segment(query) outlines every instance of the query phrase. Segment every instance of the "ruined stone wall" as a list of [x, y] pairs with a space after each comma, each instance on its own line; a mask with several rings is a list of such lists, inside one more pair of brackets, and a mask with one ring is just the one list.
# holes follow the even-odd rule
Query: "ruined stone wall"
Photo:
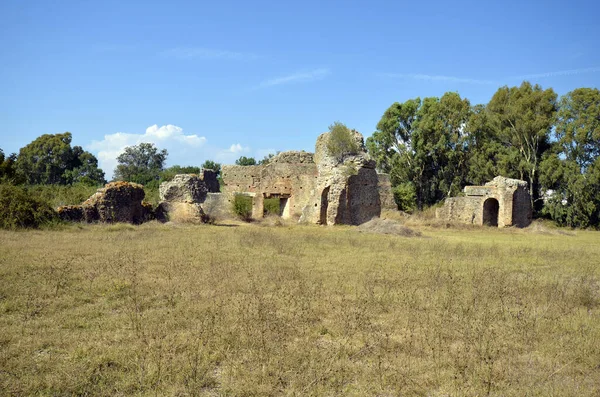
[[530, 225], [532, 220], [532, 209], [530, 197], [529, 193], [526, 187], [518, 187], [513, 194], [513, 202], [512, 215], [513, 225], [517, 227], [526, 227]]
[[448, 198], [442, 207], [436, 211], [436, 217], [447, 220], [478, 225], [491, 224], [500, 227], [514, 226], [525, 227], [531, 223], [531, 207], [529, 195], [527, 188], [527, 182], [503, 177], [497, 177], [483, 186], [468, 186], [463, 189], [467, 197]]
[[262, 218], [265, 198], [277, 197], [286, 200], [285, 210], [282, 216], [294, 218], [299, 217], [304, 207], [307, 203], [314, 186], [317, 175], [317, 167], [312, 161], [312, 154], [305, 152], [284, 152], [272, 158], [268, 164], [253, 166], [223, 166], [222, 171], [222, 177], [224, 184], [223, 190], [229, 202], [233, 201], [233, 195], [242, 193], [251, 196], [253, 200], [253, 218]]
[[360, 133], [354, 131], [354, 138], [359, 149], [357, 153], [345, 156], [345, 158], [340, 160], [330, 155], [327, 149], [329, 133], [321, 134], [317, 139], [314, 158], [317, 165], [318, 174], [315, 185], [307, 206], [304, 207], [301, 218], [302, 222], [331, 225], [336, 224], [361, 224], [381, 214], [381, 201], [378, 188], [379, 180], [375, 168], [375, 163], [367, 154], [364, 145], [364, 139]]
[[389, 174], [378, 173], [378, 188], [382, 210], [397, 210], [398, 207], [394, 199], [391, 182]]
[[477, 225], [481, 225], [483, 221], [482, 216], [483, 197], [451, 197], [446, 200], [443, 207], [438, 208], [436, 211], [436, 217], [442, 219], [454, 222]]

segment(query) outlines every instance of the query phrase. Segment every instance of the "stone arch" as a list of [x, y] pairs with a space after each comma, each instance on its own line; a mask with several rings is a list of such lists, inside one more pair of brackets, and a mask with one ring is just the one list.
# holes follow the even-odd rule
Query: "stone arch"
[[484, 201], [483, 207], [483, 226], [491, 226], [498, 227], [499, 207], [499, 203], [497, 199], [493, 198], [489, 198]]
[[330, 186], [327, 186], [322, 192], [321, 196], [321, 200], [320, 213], [319, 223], [323, 225], [327, 225], [327, 214], [329, 202], [329, 194]]

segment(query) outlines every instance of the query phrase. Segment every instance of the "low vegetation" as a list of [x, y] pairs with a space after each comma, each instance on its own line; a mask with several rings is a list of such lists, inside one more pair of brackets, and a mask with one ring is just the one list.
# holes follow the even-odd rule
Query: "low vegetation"
[[38, 198], [26, 189], [20, 186], [15, 186], [8, 184], [0, 184], [0, 229], [36, 228], [46, 225], [50, 225], [58, 221], [57, 216], [54, 210], [45, 200]]
[[240, 219], [244, 221], [250, 221], [252, 217], [252, 197], [241, 194], [234, 194], [232, 202], [232, 213]]
[[571, 235], [543, 234], [526, 230], [420, 228], [423, 236], [410, 238], [359, 232], [353, 227], [287, 227], [267, 228], [244, 224], [232, 227], [147, 224], [137, 227], [126, 225], [74, 225], [58, 231], [0, 231], [0, 388], [7, 395], [179, 395], [365, 395], [396, 395], [597, 396], [600, 392], [600, 270], [590, 260], [600, 256], [597, 233], [580, 231]]

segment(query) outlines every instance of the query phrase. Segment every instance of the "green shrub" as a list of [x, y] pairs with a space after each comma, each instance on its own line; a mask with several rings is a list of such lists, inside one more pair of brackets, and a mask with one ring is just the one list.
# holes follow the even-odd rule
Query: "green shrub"
[[264, 211], [265, 215], [277, 215], [279, 216], [281, 211], [280, 206], [280, 199], [276, 197], [274, 198], [268, 198], [264, 200]]
[[240, 194], [235, 194], [232, 203], [233, 209], [233, 213], [241, 219], [245, 221], [250, 221], [252, 216], [252, 197]]
[[344, 156], [355, 154], [358, 152], [358, 146], [351, 130], [341, 122], [335, 122], [334, 124], [329, 126], [329, 132], [330, 134], [326, 146], [330, 155], [336, 158], [339, 162], [343, 162]]
[[31, 195], [37, 197], [43, 201], [48, 203], [51, 207], [56, 208], [60, 206], [71, 205], [77, 205], [82, 203], [95, 193], [99, 186], [92, 186], [81, 183], [70, 185], [35, 185], [27, 186], [26, 189]]
[[407, 212], [412, 212], [416, 207], [416, 191], [412, 183], [408, 182], [409, 183], [403, 183], [398, 185], [393, 188], [393, 193], [394, 199], [398, 207], [398, 209]]
[[59, 222], [57, 214], [48, 202], [38, 197], [34, 194], [23, 187], [6, 184], [0, 184], [0, 228], [5, 229], [30, 228], [35, 228]]

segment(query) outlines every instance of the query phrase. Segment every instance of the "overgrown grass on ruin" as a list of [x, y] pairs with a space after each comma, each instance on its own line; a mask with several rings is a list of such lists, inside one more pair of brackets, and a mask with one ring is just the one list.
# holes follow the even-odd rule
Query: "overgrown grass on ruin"
[[423, 229], [423, 237], [410, 238], [362, 233], [351, 227], [290, 227], [266, 228], [250, 224], [234, 227], [163, 225], [152, 223], [136, 227], [125, 225], [76, 225], [60, 231], [0, 232], [0, 389], [6, 395], [237, 395], [401, 395], [594, 396], [600, 394], [600, 273], [596, 260], [600, 255], [599, 234], [588, 231], [571, 236], [497, 229], [437, 230]]

